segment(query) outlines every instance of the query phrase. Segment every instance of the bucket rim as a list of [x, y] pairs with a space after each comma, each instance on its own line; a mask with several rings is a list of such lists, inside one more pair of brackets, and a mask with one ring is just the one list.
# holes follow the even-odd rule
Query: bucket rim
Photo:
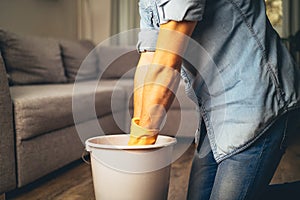
[[128, 137], [129, 140], [129, 134], [116, 134], [114, 135], [104, 135], [100, 136], [92, 137], [86, 140], [85, 145], [86, 143], [86, 148], [87, 150], [91, 150], [91, 148], [102, 149], [113, 149], [132, 150], [139, 150], [154, 149], [175, 145], [177, 142], [176, 138], [168, 136], [162, 135], [158, 135], [158, 136], [157, 140], [162, 139], [168, 139], [169, 141], [165, 143], [156, 143], [152, 145], [135, 145], [131, 146], [127, 145], [122, 145], [98, 144], [90, 141], [97, 139], [105, 138], [124, 137]]

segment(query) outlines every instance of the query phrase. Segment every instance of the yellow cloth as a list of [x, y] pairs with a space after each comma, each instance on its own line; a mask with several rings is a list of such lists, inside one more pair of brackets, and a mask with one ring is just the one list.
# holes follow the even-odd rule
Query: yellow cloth
[[140, 119], [138, 118], [133, 118], [131, 122], [130, 138], [128, 144], [129, 145], [148, 145], [155, 144], [157, 137], [159, 131], [156, 129], [147, 129], [140, 126], [139, 125]]

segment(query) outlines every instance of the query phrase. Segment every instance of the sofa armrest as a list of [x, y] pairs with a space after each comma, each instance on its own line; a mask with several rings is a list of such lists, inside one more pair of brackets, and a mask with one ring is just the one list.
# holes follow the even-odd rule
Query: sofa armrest
[[15, 158], [14, 134], [13, 125], [13, 118], [12, 103], [10, 95], [8, 81], [4, 64], [1, 54], [0, 55], [0, 111], [1, 115], [0, 116], [0, 181], [0, 194], [4, 193], [16, 187]]

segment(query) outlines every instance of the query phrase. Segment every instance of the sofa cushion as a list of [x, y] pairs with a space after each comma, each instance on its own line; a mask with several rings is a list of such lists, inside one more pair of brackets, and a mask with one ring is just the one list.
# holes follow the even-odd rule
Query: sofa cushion
[[[48, 84], [46, 85], [20, 86], [14, 86], [10, 88], [14, 109], [15, 126], [17, 138], [26, 139], [46, 133], [51, 131], [70, 126], [74, 124], [72, 104], [73, 90], [73, 84]], [[94, 92], [93, 87], [95, 83], [92, 81], [87, 81], [78, 83], [83, 85], [82, 90], [76, 92], [76, 94], [82, 104], [75, 108], [77, 113], [80, 113], [80, 120], [76, 122], [82, 122], [90, 120], [94, 117], [91, 113], [86, 112], [86, 106], [88, 103], [90, 95], [96, 94], [95, 95], [95, 110], [98, 117], [112, 112], [111, 103], [112, 94], [114, 94], [113, 98], [117, 101], [121, 102], [113, 109], [116, 111], [121, 110], [122, 108], [125, 97], [125, 92], [120, 89], [109, 86], [105, 86], [97, 87], [95, 94]]]
[[[93, 50], [95, 46], [91, 41], [85, 40], [77, 41], [61, 40], [60, 43], [61, 48], [62, 52], [62, 58], [68, 82], [74, 82], [77, 75], [77, 81], [78, 80], [85, 80], [92, 79], [96, 78], [97, 74], [97, 57], [92, 55], [95, 55], [93, 54], [89, 55], [89, 53]], [[85, 58], [89, 58], [84, 61], [84, 66], [85, 67], [80, 70], [79, 69], [81, 65]]]
[[59, 83], [66, 82], [66, 78], [64, 74], [64, 70], [61, 57], [61, 54], [58, 41], [54, 40], [55, 39], [37, 37], [23, 36], [0, 29], [0, 47], [7, 71], [9, 75], [10, 84], [17, 85], [31, 84], [40, 83]]
[[136, 47], [129, 47], [131, 46], [126, 47], [116, 46], [99, 46], [97, 48], [99, 60], [100, 73], [101, 72], [103, 73], [101, 78], [106, 79], [112, 79], [119, 78], [123, 76], [125, 78], [133, 78], [135, 70], [136, 67], [139, 59], [139, 55], [135, 48]]

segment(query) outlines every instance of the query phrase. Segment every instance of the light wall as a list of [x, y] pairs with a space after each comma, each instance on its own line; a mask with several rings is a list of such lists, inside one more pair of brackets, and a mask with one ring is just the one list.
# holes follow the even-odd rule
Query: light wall
[[32, 35], [45, 36], [57, 38], [76, 39], [90, 39], [97, 43], [104, 40], [110, 36], [111, 24], [110, 16], [111, 16], [110, 0], [0, 0], [0, 27], [17, 33]]
[[77, 38], [77, 6], [76, 1], [72, 0], [0, 0], [0, 27], [7, 29], [14, 32], [19, 33], [33, 35], [56, 37], [73, 39]]

